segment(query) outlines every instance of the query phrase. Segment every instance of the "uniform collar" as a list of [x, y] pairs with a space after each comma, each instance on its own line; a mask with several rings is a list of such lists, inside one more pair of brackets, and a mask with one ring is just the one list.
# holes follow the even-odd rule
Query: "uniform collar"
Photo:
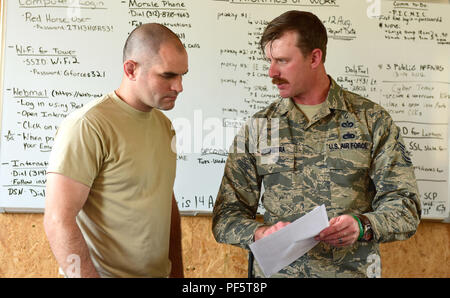
[[334, 80], [331, 76], [329, 76], [331, 84], [330, 87], [326, 100], [329, 108], [331, 109], [338, 110], [348, 111], [348, 107], [345, 100], [344, 91]]

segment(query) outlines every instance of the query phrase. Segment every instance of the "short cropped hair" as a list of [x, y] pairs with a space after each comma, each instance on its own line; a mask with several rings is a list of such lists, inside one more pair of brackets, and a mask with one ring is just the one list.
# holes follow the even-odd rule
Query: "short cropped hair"
[[173, 42], [180, 48], [180, 50], [184, 49], [183, 45], [176, 34], [168, 28], [160, 24], [156, 23], [148, 23], [139, 26], [132, 31], [129, 35], [125, 43], [123, 50], [123, 62], [130, 59], [136, 59], [136, 55], [141, 55], [150, 51], [150, 54], [156, 56], [159, 52], [160, 46], [164, 43], [168, 41]]
[[328, 41], [326, 28], [317, 16], [309, 12], [293, 10], [284, 13], [274, 19], [268, 24], [263, 33], [260, 42], [260, 47], [263, 53], [267, 44], [281, 37], [285, 32], [292, 31], [297, 33], [298, 37], [297, 46], [301, 51], [304, 56], [306, 56], [311, 53], [314, 49], [319, 48], [322, 52], [322, 62], [325, 62], [327, 41]]

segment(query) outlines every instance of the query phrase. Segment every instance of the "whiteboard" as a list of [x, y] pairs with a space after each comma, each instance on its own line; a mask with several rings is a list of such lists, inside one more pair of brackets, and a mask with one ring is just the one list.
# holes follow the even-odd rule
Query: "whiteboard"
[[271, 84], [267, 75], [268, 67], [258, 49], [258, 43], [263, 29], [269, 21], [283, 12], [294, 9], [312, 11], [325, 23], [329, 37], [326, 70], [344, 88], [360, 94], [385, 107], [401, 129], [407, 148], [411, 153], [423, 205], [423, 218], [441, 220], [449, 216], [449, 90], [450, 8], [448, 4], [368, 0], [242, 0], [98, 1], [47, 1], [7, 0], [4, 25], [2, 83], [1, 94], [2, 100], [0, 154], [0, 207], [7, 212], [42, 212], [44, 206], [46, 169], [56, 130], [61, 121], [76, 108], [117, 88], [121, 79], [122, 48], [128, 33], [140, 23], [155, 22], [163, 23], [179, 35], [189, 53], [189, 72], [184, 79], [184, 90], [172, 111], [166, 112], [177, 132], [177, 174], [174, 189], [180, 211], [184, 214], [211, 213], [221, 180], [228, 149], [236, 133], [245, 120], [277, 98], [277, 90]]

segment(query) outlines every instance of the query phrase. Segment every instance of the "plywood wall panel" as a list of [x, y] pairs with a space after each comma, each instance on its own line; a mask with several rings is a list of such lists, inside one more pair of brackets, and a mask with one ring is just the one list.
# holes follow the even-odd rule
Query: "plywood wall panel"
[[[44, 231], [42, 221], [42, 214], [0, 214], [0, 277], [61, 277], [58, 273], [58, 266], [49, 247]], [[426, 221], [421, 223], [417, 232], [410, 240], [381, 244], [382, 266], [382, 277], [450, 277], [450, 224], [435, 223]], [[185, 277], [216, 277], [220, 278], [229, 277], [247, 277], [247, 251], [230, 245], [219, 244], [214, 240], [211, 230], [211, 217], [182, 217], [182, 240]]]
[[413, 278], [430, 277], [450, 277], [450, 225], [446, 224], [430, 222], [422, 222], [419, 226], [418, 230], [414, 236], [407, 240], [388, 243], [381, 245], [382, 266], [382, 277], [409, 277]]
[[51, 251], [44, 232], [43, 225], [43, 218], [42, 214], [0, 214], [0, 277], [58, 277], [58, 267]]

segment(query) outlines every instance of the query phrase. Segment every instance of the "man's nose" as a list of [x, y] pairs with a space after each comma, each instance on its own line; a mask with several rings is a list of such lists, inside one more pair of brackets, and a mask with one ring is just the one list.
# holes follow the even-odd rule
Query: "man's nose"
[[276, 66], [275, 63], [271, 63], [270, 67], [269, 68], [269, 73], [268, 73], [270, 78], [279, 77], [280, 75], [279, 71]]
[[172, 90], [177, 91], [175, 92], [179, 93], [183, 91], [182, 80], [181, 76], [177, 78], [176, 78], [173, 83], [172, 86]]

